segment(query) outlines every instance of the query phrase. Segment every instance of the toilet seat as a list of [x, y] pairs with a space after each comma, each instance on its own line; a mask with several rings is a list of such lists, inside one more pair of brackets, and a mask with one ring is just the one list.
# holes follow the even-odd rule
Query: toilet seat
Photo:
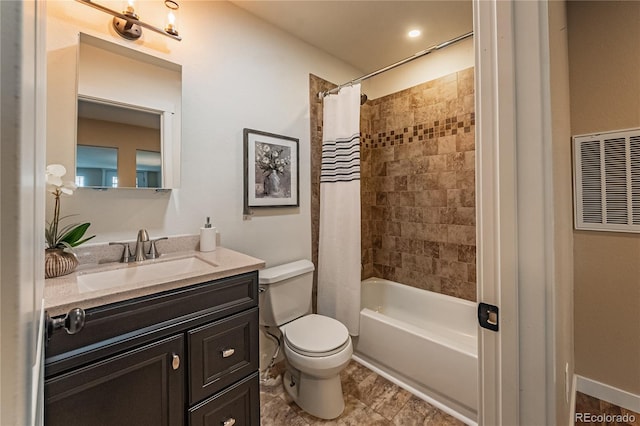
[[315, 314], [311, 314], [295, 320], [287, 324], [283, 329], [285, 343], [288, 345], [290, 349], [302, 355], [312, 357], [323, 357], [335, 354], [345, 349], [350, 344], [350, 338], [347, 328], [340, 322], [332, 318]]

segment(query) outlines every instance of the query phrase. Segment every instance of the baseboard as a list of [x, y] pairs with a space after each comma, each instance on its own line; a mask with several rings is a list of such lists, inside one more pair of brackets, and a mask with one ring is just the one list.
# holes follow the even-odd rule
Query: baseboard
[[368, 361], [357, 354], [353, 354], [352, 359], [383, 377], [421, 399], [432, 405], [442, 411], [461, 421], [466, 425], [471, 426], [478, 426], [477, 420], [472, 419], [467, 415], [461, 413], [426, 394], [420, 390], [414, 387], [384, 370], [376, 365]]
[[576, 380], [575, 390], [585, 394], [635, 412], [640, 414], [640, 395], [634, 394], [611, 386], [585, 377], [579, 375], [575, 375], [575, 382]]

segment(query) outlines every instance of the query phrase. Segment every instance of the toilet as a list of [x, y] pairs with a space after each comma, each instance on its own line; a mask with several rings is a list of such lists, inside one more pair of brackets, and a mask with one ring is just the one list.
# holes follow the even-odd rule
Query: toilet
[[283, 377], [283, 384], [287, 392], [301, 409], [312, 415], [324, 419], [333, 419], [339, 416], [344, 409], [344, 400], [340, 379], [340, 373], [349, 363], [354, 349], [347, 328], [340, 322], [327, 316], [312, 314], [312, 289], [314, 264], [307, 260], [300, 260], [294, 262], [259, 270], [260, 300], [260, 325], [268, 327], [278, 327], [282, 335], [280, 344], [285, 356], [287, 367]]

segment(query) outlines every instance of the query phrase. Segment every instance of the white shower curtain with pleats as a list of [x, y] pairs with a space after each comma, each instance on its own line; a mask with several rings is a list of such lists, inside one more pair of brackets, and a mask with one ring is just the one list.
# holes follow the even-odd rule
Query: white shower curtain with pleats
[[320, 190], [320, 208], [318, 284], [317, 302], [319, 314], [330, 316], [342, 322], [348, 329], [351, 335], [358, 335], [359, 327], [361, 266], [360, 167], [360, 83], [341, 89], [337, 95], [329, 95], [324, 98], [322, 162]]

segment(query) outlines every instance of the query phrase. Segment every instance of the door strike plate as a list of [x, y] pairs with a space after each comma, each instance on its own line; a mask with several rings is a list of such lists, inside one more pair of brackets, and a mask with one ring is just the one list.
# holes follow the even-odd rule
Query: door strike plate
[[484, 303], [479, 303], [478, 308], [478, 317], [479, 325], [482, 327], [496, 332], [499, 331], [499, 309], [497, 306]]

